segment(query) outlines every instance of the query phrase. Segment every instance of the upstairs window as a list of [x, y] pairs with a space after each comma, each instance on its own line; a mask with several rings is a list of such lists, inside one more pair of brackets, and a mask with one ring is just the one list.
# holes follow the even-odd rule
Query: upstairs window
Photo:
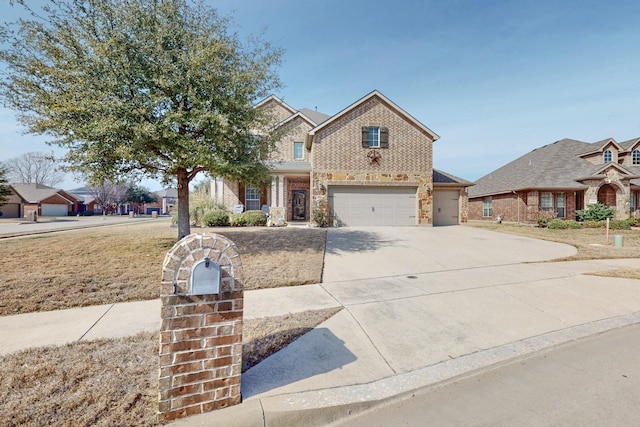
[[635, 165], [640, 165], [640, 150], [637, 149], [632, 152], [632, 164]]
[[388, 128], [384, 127], [362, 127], [362, 148], [389, 148]]
[[368, 146], [371, 148], [379, 148], [379, 133], [380, 129], [377, 127], [369, 127], [368, 132]]
[[605, 150], [603, 153], [603, 159], [604, 163], [607, 163], [612, 162], [612, 154], [611, 150]]
[[294, 159], [299, 160], [303, 159], [304, 158], [303, 147], [303, 143], [301, 142], [294, 142]]

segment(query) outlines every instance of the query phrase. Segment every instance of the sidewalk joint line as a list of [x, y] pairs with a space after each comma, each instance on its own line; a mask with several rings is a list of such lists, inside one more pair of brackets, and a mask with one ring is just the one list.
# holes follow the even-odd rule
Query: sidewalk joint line
[[108, 308], [83, 334], [77, 341], [80, 341], [95, 327], [106, 315], [115, 305], [115, 303], [112, 303]]

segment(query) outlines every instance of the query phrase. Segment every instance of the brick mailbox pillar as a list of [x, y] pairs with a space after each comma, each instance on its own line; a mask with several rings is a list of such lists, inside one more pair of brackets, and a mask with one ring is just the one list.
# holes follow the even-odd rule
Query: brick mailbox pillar
[[242, 356], [243, 296], [242, 268], [238, 251], [234, 243], [223, 236], [211, 234], [192, 234], [179, 241], [166, 255], [163, 266], [161, 288], [161, 312], [162, 322], [160, 334], [159, 367], [159, 402], [158, 421], [165, 421], [222, 408], [240, 403], [241, 399], [240, 391]]

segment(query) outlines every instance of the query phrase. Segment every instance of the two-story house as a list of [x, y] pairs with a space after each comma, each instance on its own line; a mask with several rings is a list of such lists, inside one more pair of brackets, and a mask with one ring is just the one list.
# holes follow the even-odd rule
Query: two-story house
[[483, 219], [492, 220], [499, 215], [504, 221], [536, 222], [540, 211], [552, 211], [557, 218], [576, 219], [576, 211], [600, 202], [615, 209], [615, 219], [624, 219], [632, 215], [637, 216], [640, 202], [640, 138], [618, 143], [612, 137], [598, 142], [590, 143], [569, 139], [564, 139], [536, 149], [480, 178], [469, 191], [469, 219]]
[[271, 186], [266, 188], [253, 188], [242, 183], [217, 178], [211, 181], [211, 196], [229, 208], [241, 205], [247, 210], [254, 210], [268, 207], [272, 214], [276, 212], [288, 221], [310, 221], [315, 210], [328, 208], [332, 213], [335, 225], [358, 226], [393, 225], [442, 225], [457, 224], [466, 218], [465, 188], [472, 184], [455, 176], [433, 169], [432, 149], [438, 135], [376, 90], [331, 117], [308, 109], [296, 110], [274, 95], [257, 104], [255, 108], [271, 108], [283, 132], [270, 159], [272, 174]]

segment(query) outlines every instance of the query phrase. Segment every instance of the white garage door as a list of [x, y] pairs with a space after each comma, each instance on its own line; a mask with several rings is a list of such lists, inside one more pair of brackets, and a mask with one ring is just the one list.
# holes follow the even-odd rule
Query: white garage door
[[434, 213], [433, 216], [433, 226], [459, 225], [459, 190], [435, 190], [433, 198]]
[[329, 202], [333, 209], [337, 225], [344, 226], [380, 226], [403, 225], [415, 225], [417, 208], [416, 203], [416, 187], [353, 187], [334, 187], [329, 189]]
[[56, 204], [41, 204], [41, 216], [67, 216], [68, 212], [68, 205]]

